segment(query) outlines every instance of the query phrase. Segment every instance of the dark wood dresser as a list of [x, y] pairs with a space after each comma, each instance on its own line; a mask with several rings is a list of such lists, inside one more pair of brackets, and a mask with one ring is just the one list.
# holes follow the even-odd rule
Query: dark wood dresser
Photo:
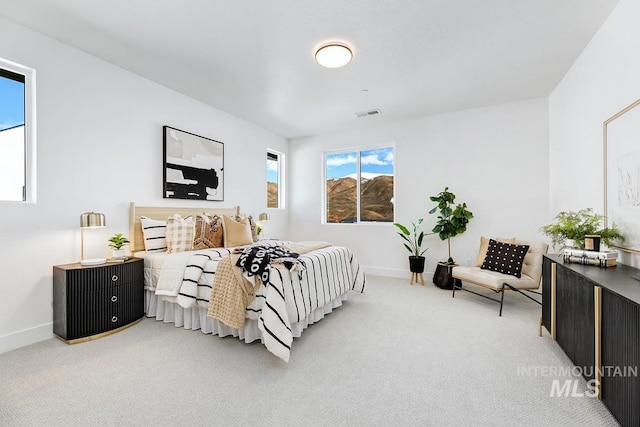
[[53, 332], [69, 344], [86, 341], [117, 332], [131, 325], [142, 318], [144, 314], [144, 263], [142, 259], [135, 258], [122, 262], [82, 267], [79, 263], [53, 266], [53, 315], [54, 319]]
[[640, 281], [632, 278], [639, 270], [621, 264], [607, 268], [563, 262], [562, 255], [545, 255], [543, 261], [542, 292], [542, 322], [545, 327], [576, 366], [581, 367], [586, 380], [595, 380], [598, 396], [623, 426], [640, 426]]

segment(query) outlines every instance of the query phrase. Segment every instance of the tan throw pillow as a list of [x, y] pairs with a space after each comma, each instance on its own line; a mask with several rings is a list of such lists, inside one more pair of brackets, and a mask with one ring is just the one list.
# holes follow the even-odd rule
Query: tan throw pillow
[[[487, 252], [489, 244], [489, 238], [481, 236], [480, 244], [480, 248], [478, 254], [475, 264], [476, 267], [481, 267], [485, 259]], [[515, 243], [515, 237], [511, 238], [499, 238], [493, 239], [499, 242], [513, 244]]]
[[189, 251], [193, 249], [194, 234], [195, 230], [193, 217], [189, 216], [184, 218], [178, 214], [174, 214], [167, 219], [166, 239], [167, 243], [167, 252], [170, 253]]
[[210, 248], [223, 247], [224, 245], [224, 238], [223, 219], [216, 215], [210, 216], [205, 214], [203, 215], [197, 215], [195, 223], [195, 235], [193, 245], [193, 249], [197, 250]]
[[223, 214], [224, 232], [224, 245], [226, 248], [252, 244], [253, 242], [250, 225], [248, 219], [246, 218], [239, 221], [235, 221], [227, 216]]

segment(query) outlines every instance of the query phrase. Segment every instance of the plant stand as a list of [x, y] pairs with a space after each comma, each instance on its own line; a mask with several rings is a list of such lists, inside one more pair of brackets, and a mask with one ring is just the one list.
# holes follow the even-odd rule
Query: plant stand
[[420, 281], [421, 285], [424, 285], [424, 278], [423, 273], [412, 272], [411, 274], [410, 285], [416, 284]]
[[433, 278], [433, 283], [438, 287], [442, 289], [452, 290], [454, 285], [459, 289], [462, 288], [462, 283], [460, 279], [456, 279], [451, 276], [451, 271], [453, 267], [457, 266], [457, 264], [448, 265], [448, 264], [438, 263]]

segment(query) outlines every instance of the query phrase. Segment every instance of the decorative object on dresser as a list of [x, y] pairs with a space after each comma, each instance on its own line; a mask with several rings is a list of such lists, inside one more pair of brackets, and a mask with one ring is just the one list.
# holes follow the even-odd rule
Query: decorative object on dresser
[[588, 385], [593, 388], [594, 396], [599, 397], [622, 426], [640, 426], [640, 371], [640, 285], [633, 278], [640, 270], [621, 264], [614, 268], [595, 268], [585, 265], [563, 262], [563, 254], [544, 255], [542, 282], [542, 324], [582, 374]]
[[433, 279], [433, 283], [437, 286], [443, 289], [453, 289], [455, 280], [451, 276], [451, 269], [456, 265], [451, 255], [451, 246], [450, 242], [452, 237], [464, 233], [469, 222], [473, 218], [473, 214], [467, 208], [466, 203], [455, 204], [456, 195], [449, 191], [447, 186], [444, 190], [435, 196], [431, 196], [430, 200], [437, 203], [436, 207], [432, 208], [428, 213], [431, 214], [438, 212], [438, 219], [432, 232], [438, 234], [441, 240], [447, 240], [448, 250], [448, 259], [437, 264]]
[[144, 314], [144, 265], [142, 259], [134, 258], [121, 263], [92, 266], [83, 266], [79, 263], [53, 266], [53, 332], [69, 344], [96, 339], [119, 331], [131, 325], [142, 318]]
[[169, 198], [224, 201], [224, 143], [167, 126], [163, 126], [164, 156], [163, 181], [164, 183], [163, 198]]
[[640, 98], [603, 122], [604, 194], [604, 225], [615, 222], [619, 224], [620, 232], [627, 238], [622, 242], [616, 242], [616, 248], [626, 252], [640, 254], [640, 215], [638, 207], [640, 206], [640, 152], [638, 148], [638, 137], [640, 130]]
[[106, 263], [106, 258], [95, 258], [85, 259], [84, 254], [85, 249], [84, 245], [85, 237], [85, 229], [102, 228], [106, 226], [106, 219], [104, 214], [93, 212], [87, 212], [82, 214], [80, 218], [81, 238], [81, 265], [97, 265]]
[[569, 263], [577, 263], [585, 265], [595, 265], [601, 267], [612, 267], [617, 265], [618, 252], [614, 251], [593, 251], [574, 249], [567, 248], [563, 250], [563, 261]]
[[126, 245], [130, 243], [130, 241], [120, 233], [118, 233], [108, 239], [109, 245], [112, 249], [112, 254], [114, 259], [121, 259], [125, 257], [125, 250], [122, 248]]
[[614, 245], [616, 241], [624, 241], [624, 237], [613, 222], [608, 228], [603, 216], [594, 212], [593, 208], [587, 208], [577, 211], [562, 211], [557, 214], [553, 222], [544, 226], [540, 227], [540, 231], [547, 236], [551, 238], [552, 246], [556, 249], [563, 249], [567, 247], [573, 247], [579, 249], [585, 249], [585, 242], [591, 241], [586, 236], [599, 236], [599, 241], [610, 247]]
[[419, 281], [424, 286], [424, 279], [423, 275], [425, 263], [424, 253], [428, 250], [428, 248], [422, 249], [422, 245], [425, 235], [424, 231], [417, 232], [423, 221], [423, 218], [419, 218], [416, 222], [412, 222], [412, 232], [405, 226], [399, 223], [393, 223], [400, 231], [396, 233], [404, 240], [403, 245], [410, 252], [409, 261], [411, 276], [410, 284], [413, 285]]

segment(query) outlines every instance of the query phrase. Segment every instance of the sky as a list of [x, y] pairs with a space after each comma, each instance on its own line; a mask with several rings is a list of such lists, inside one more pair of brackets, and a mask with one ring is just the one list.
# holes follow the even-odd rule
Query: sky
[[4, 77], [0, 77], [0, 131], [5, 129], [24, 124], [24, 84]]
[[[360, 152], [361, 173], [371, 176], [382, 175], [392, 175], [394, 172], [394, 147], [379, 148], [381, 149], [364, 150]], [[358, 151], [353, 152], [332, 154], [326, 155], [326, 179], [339, 178], [355, 174], [357, 171], [357, 159]]]

